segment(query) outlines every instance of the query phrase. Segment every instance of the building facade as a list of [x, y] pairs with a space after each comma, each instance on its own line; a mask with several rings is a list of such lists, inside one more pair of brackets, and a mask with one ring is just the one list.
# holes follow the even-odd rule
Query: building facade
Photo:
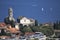
[[35, 24], [35, 20], [34, 19], [30, 19], [25, 17], [21, 17], [23, 18], [19, 19], [19, 23], [23, 25], [23, 26], [27, 25], [25, 26], [34, 26]]

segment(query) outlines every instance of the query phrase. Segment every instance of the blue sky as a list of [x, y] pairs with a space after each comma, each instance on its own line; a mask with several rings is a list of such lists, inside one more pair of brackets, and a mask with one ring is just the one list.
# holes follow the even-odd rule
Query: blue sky
[[8, 16], [8, 8], [12, 7], [14, 13], [12, 14], [14, 14], [14, 18], [17, 19], [19, 15], [20, 16], [25, 16], [29, 18], [32, 18], [38, 20], [38, 22], [42, 23], [49, 22], [55, 22], [56, 20], [60, 20], [60, 0], [0, 0], [0, 22], [4, 22], [3, 21], [6, 16]]

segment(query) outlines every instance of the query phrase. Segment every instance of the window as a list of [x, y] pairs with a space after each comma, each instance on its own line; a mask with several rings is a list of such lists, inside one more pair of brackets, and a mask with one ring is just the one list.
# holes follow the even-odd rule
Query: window
[[26, 20], [23, 21], [26, 22]]

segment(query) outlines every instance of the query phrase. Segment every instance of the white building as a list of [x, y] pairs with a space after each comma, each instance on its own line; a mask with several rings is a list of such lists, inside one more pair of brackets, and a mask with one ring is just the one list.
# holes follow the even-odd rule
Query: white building
[[20, 24], [23, 24], [24, 27], [25, 25], [28, 26], [34, 26], [35, 24], [35, 20], [33, 19], [29, 19], [25, 17], [22, 17], [20, 20]]
[[46, 40], [47, 36], [46, 38], [46, 34], [45, 36], [42, 32], [34, 32], [36, 33], [30, 36], [32, 38], [38, 38], [40, 40]]
[[19, 23], [16, 23], [15, 26], [16, 29], [19, 30]]

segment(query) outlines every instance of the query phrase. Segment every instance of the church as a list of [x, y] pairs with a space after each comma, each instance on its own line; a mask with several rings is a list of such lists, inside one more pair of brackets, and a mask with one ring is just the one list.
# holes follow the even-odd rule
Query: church
[[5, 18], [4, 21], [6, 24], [10, 24], [13, 28], [16, 24], [18, 21], [18, 24], [22, 24], [24, 26], [35, 26], [35, 24], [36, 20], [31, 18], [23, 17], [25, 16], [20, 16], [17, 20], [17, 22], [16, 21], [13, 16], [13, 10], [14, 9], [10, 8], [8, 10], [8, 17]]

